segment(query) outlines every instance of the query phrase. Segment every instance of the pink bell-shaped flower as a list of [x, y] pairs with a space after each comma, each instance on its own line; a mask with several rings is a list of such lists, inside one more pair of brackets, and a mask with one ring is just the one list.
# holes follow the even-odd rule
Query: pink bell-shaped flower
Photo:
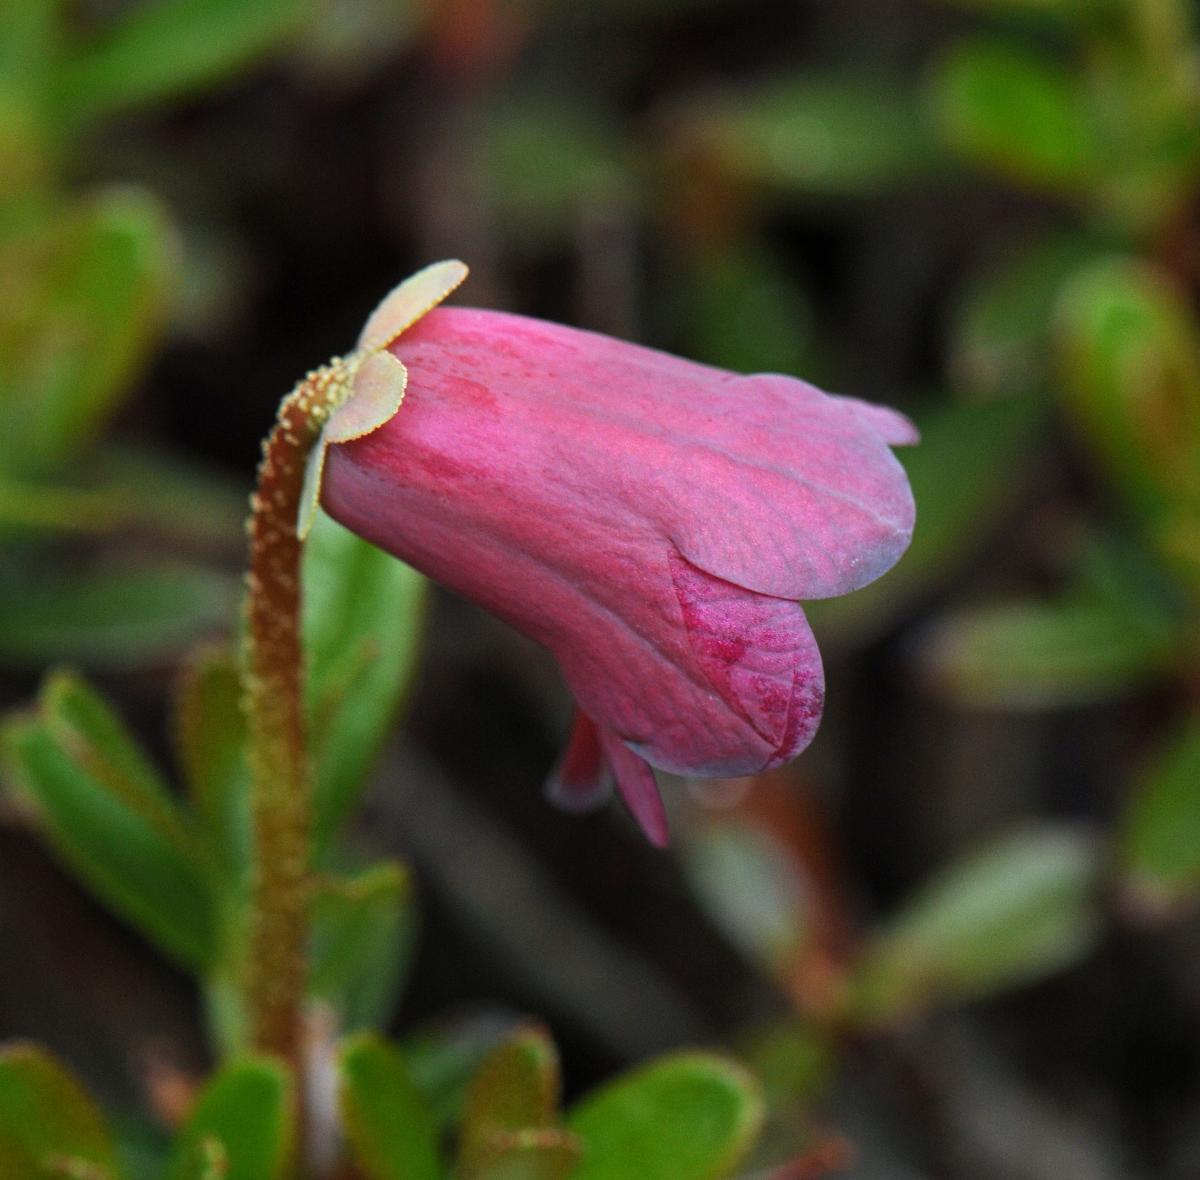
[[550, 794], [566, 806], [583, 807], [604, 796], [610, 778], [653, 843], [667, 842], [667, 823], [651, 767], [693, 777], [755, 774], [793, 758], [810, 742], [821, 716], [824, 684], [820, 656], [799, 601], [846, 594], [878, 578], [899, 559], [910, 541], [915, 512], [908, 480], [889, 447], [917, 441], [913, 425], [890, 409], [824, 393], [803, 381], [779, 375], [740, 376], [601, 335], [499, 312], [446, 307], [430, 311], [385, 347], [408, 373], [401, 408], [373, 432], [327, 446], [321, 503], [338, 521], [547, 646], [560, 664], [580, 709]]

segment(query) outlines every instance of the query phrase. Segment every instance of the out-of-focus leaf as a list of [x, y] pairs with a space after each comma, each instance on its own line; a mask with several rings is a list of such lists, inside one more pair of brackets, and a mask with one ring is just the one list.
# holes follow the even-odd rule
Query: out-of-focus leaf
[[[834, 1075], [836, 1055], [829, 1035], [797, 1017], [785, 1017], [754, 1028], [749, 1034], [740, 1037], [735, 1047], [738, 1059], [746, 1064], [762, 1083], [767, 1112], [764, 1130], [751, 1155], [742, 1165], [743, 1173], [773, 1175], [780, 1160], [792, 1160], [805, 1155], [822, 1145], [817, 1104], [824, 1089]], [[806, 1172], [802, 1169], [799, 1174], [824, 1175], [823, 1171]]]
[[94, 748], [58, 737], [50, 724], [31, 718], [15, 718], [0, 733], [0, 758], [14, 786], [28, 796], [40, 815], [48, 839], [65, 864], [113, 908], [176, 959], [192, 968], [204, 968], [213, 958], [216, 936], [212, 900], [204, 866], [188, 854], [172, 831], [163, 829], [163, 818], [143, 785], [121, 775], [111, 760], [97, 759]]
[[90, 487], [122, 504], [124, 521], [138, 530], [166, 536], [175, 544], [185, 542], [220, 550], [240, 552], [244, 542], [244, 522], [248, 512], [245, 490], [240, 484], [205, 470], [176, 454], [156, 450], [105, 445], [86, 467]]
[[1077, 597], [1057, 602], [1016, 602], [964, 610], [941, 620], [926, 632], [920, 654], [923, 675], [937, 691], [960, 705], [1014, 709], [1043, 709], [1107, 699], [1138, 686], [1173, 666], [1178, 654], [1179, 631], [1170, 618], [1140, 613], [1135, 606]]
[[427, 1102], [440, 1129], [445, 1130], [460, 1123], [470, 1082], [485, 1058], [513, 1029], [514, 1021], [480, 1017], [474, 1019], [441, 1023], [407, 1037], [400, 1047], [410, 1075]]
[[934, 114], [949, 144], [970, 162], [1035, 189], [1075, 191], [1087, 185], [1096, 174], [1101, 154], [1102, 132], [1083, 83], [1069, 65], [1018, 43], [993, 40], [972, 40], [953, 49], [934, 74], [931, 93]]
[[810, 894], [782, 845], [762, 826], [715, 818], [690, 835], [683, 848], [686, 869], [708, 912], [714, 916], [727, 936], [753, 962], [774, 972], [792, 960], [808, 934]]
[[74, 54], [62, 63], [55, 78], [53, 98], [58, 119], [67, 122], [107, 115], [130, 106], [162, 101], [225, 78], [279, 46], [306, 20], [312, 0], [158, 0], [139, 4], [96, 38], [79, 45]]
[[765, 1111], [758, 1084], [742, 1067], [719, 1057], [698, 1053], [679, 1053], [652, 1062], [586, 1096], [569, 1114], [568, 1126], [580, 1139], [584, 1154], [572, 1180], [627, 1180], [631, 1159], [638, 1162], [639, 1180], [710, 1180], [731, 1175], [760, 1132]]
[[882, 191], [928, 174], [937, 157], [914, 98], [904, 82], [871, 75], [857, 75], [843, 71], [826, 75], [807, 73], [799, 77], [776, 80], [756, 90], [741, 88], [727, 97], [690, 104], [687, 119], [692, 132], [725, 168], [753, 183], [793, 193], [836, 195]]
[[[1172, 538], [1200, 530], [1200, 339], [1188, 297], [1159, 272], [1134, 258], [1111, 258], [1096, 263], [1078, 275], [1063, 293], [1056, 320], [1067, 405], [1082, 435], [1158, 542], [1172, 549]], [[1195, 568], [1200, 574], [1200, 542], [1193, 538]]]
[[89, 199], [47, 232], [20, 246], [25, 255], [4, 259], [16, 278], [0, 295], [0, 402], [5, 405], [6, 429], [0, 443], [0, 465], [13, 472], [37, 474], [53, 469], [93, 440], [129, 388], [130, 381], [157, 335], [163, 316], [171, 251], [171, 233], [163, 210], [149, 195], [126, 189]]
[[1021, 393], [1046, 386], [1052, 372], [1051, 339], [1052, 312], [1066, 278], [1105, 247], [1097, 238], [1075, 231], [1053, 233], [1023, 245], [983, 272], [965, 293], [958, 307], [956, 328], [952, 336], [952, 370], [957, 382], [971, 391], [984, 394]]
[[341, 1104], [344, 1128], [353, 1162], [366, 1180], [440, 1180], [442, 1172], [439, 1160], [437, 1127], [424, 1099], [414, 1085], [400, 1052], [379, 1039], [365, 1034], [350, 1040], [341, 1055]]
[[0, 662], [35, 666], [66, 660], [98, 667], [122, 669], [165, 663], [195, 638], [227, 627], [237, 598], [235, 580], [210, 570], [174, 564], [156, 567], [104, 569], [93, 572], [36, 576], [28, 572], [0, 571]]
[[1047, 413], [1041, 399], [1026, 396], [947, 406], [918, 417], [921, 444], [896, 452], [907, 471], [917, 507], [917, 522], [911, 547], [889, 576], [851, 595], [804, 605], [819, 638], [863, 638], [874, 633], [896, 613], [956, 571], [982, 546], [1022, 488], [1022, 479], [1034, 449], [1033, 440]]
[[315, 836], [318, 849], [324, 849], [352, 807], [396, 713], [415, 667], [424, 620], [425, 581], [419, 574], [331, 520], [321, 512], [307, 541], [303, 572], [305, 592], [304, 624], [305, 646], [310, 661], [309, 700], [317, 773]]
[[107, 531], [123, 519], [126, 505], [121, 498], [105, 490], [95, 491], [70, 487], [31, 483], [0, 482], [0, 541], [11, 535], [23, 536], [57, 532], [68, 533], [88, 533]]
[[412, 949], [415, 926], [412, 880], [406, 867], [396, 862], [380, 863], [351, 878], [326, 878], [315, 898], [313, 913], [313, 943], [310, 988], [314, 995], [326, 1000], [338, 1011], [341, 1029], [352, 1032], [385, 1026], [393, 1012], [399, 990]]
[[214, 646], [196, 653], [185, 666], [175, 696], [174, 739], [180, 763], [188, 784], [194, 809], [204, 828], [212, 855], [240, 880], [249, 866], [251, 838], [250, 798], [245, 719], [241, 704], [242, 691], [237, 659], [229, 649]]
[[227, 1065], [205, 1086], [191, 1115], [177, 1139], [167, 1172], [167, 1180], [279, 1180], [284, 1176], [294, 1144], [292, 1083], [285, 1066], [271, 1059], [242, 1058]]
[[833, 1048], [827, 1034], [795, 1017], [788, 1017], [754, 1029], [739, 1040], [737, 1046], [738, 1058], [746, 1063], [760, 1080], [769, 1107], [801, 1106], [811, 1102], [829, 1077], [834, 1061]]
[[976, 999], [1049, 975], [1078, 961], [1095, 944], [1100, 928], [1098, 897], [1100, 852], [1097, 840], [1078, 830], [1059, 827], [1013, 834], [967, 856], [938, 874], [872, 936], [850, 993], [849, 1019], [869, 1027], [902, 1020], [929, 1004]]
[[55, 1180], [76, 1175], [91, 1180], [118, 1180], [120, 1175], [110, 1134], [100, 1113], [74, 1077], [51, 1056], [35, 1046], [15, 1045], [0, 1050], [0, 1175], [7, 1180]]
[[111, 1120], [117, 1144], [117, 1152], [122, 1168], [122, 1173], [130, 1180], [161, 1180], [165, 1172], [170, 1146], [170, 1135], [162, 1125], [148, 1116], [115, 1114]]
[[814, 326], [811, 308], [784, 267], [780, 266], [769, 251], [751, 242], [734, 242], [692, 260], [682, 285], [684, 303], [683, 316], [688, 356], [738, 372], [799, 373], [810, 372], [814, 345]]
[[[556, 1137], [560, 1083], [557, 1052], [551, 1040], [542, 1029], [526, 1026], [488, 1055], [471, 1081], [461, 1127], [458, 1171], [465, 1180], [498, 1174], [508, 1157], [514, 1156], [531, 1167], [539, 1163], [551, 1175], [554, 1162], [566, 1164], [568, 1172], [579, 1152], [570, 1141]], [[539, 1155], [536, 1135], [519, 1138], [524, 1132], [543, 1132], [541, 1143], [544, 1150]]]
[[540, 239], [576, 230], [584, 210], [627, 201], [633, 187], [633, 161], [613, 128], [606, 125], [597, 112], [582, 105], [557, 99], [520, 98], [494, 106], [480, 130], [477, 157], [481, 187], [515, 232]]
[[1155, 913], [1195, 899], [1200, 892], [1200, 720], [1193, 718], [1158, 751], [1143, 776], [1123, 822], [1120, 859], [1129, 892], [1139, 907]]

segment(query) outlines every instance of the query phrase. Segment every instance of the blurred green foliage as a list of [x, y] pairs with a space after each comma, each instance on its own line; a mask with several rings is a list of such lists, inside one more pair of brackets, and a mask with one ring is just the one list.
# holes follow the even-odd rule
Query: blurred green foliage
[[[307, 548], [305, 634], [318, 799], [309, 995], [349, 1162], [368, 1180], [626, 1177], [633, 1158], [647, 1180], [690, 1180], [796, 1157], [812, 1140], [809, 1112], [861, 1036], [885, 1034], [938, 1008], [979, 1001], [1077, 964], [1100, 939], [1112, 894], [1140, 917], [1193, 911], [1200, 900], [1200, 765], [1194, 666], [1200, 655], [1200, 337], [1195, 296], [1200, 254], [1191, 220], [1200, 191], [1200, 90], [1194, 8], [1183, 0], [956, 0], [974, 21], [913, 79], [855, 66], [798, 71], [672, 96], [628, 134], [610, 97], [586, 88], [569, 100], [502, 83], [471, 100], [461, 130], [475, 210], [521, 267], [570, 254], [601, 271], [621, 254], [596, 229], [655, 236], [655, 321], [694, 357], [733, 368], [821, 375], [836, 348], [820, 322], [821, 281], [779, 247], [778, 225], [802, 210], [848, 211], [890, 198], [1011, 190], [1030, 203], [1016, 233], [980, 236], [947, 316], [943, 385], [917, 400], [923, 445], [903, 455], [918, 504], [919, 530], [903, 565], [868, 591], [810, 609], [817, 633], [853, 647], [929, 610], [908, 650], [925, 686], [956, 708], [1039, 711], [1157, 691], [1174, 715], [1144, 738], [1112, 836], [1047, 823], [998, 837], [933, 869], [914, 893], [832, 949], [812, 864], [780, 828], [740, 809], [694, 818], [683, 852], [696, 890], [731, 940], [798, 1010], [740, 1039], [761, 1083], [721, 1056], [679, 1054], [639, 1068], [561, 1111], [557, 1054], [545, 1033], [525, 1025], [491, 1038], [454, 1028], [393, 1043], [383, 1038], [414, 955], [418, 896], [407, 865], [365, 860], [342, 837], [414, 674], [426, 594], [422, 579], [322, 517]], [[143, 0], [82, 21], [58, 0], [0, 0], [0, 537], [0, 660], [28, 667], [67, 660], [107, 669], [162, 665], [200, 636], [230, 631], [233, 581], [196, 560], [114, 559], [107, 543], [143, 531], [195, 548], [233, 534], [242, 503], [205, 477], [103, 441], [164, 337], [183, 264], [175, 216], [150, 191], [80, 175], [78, 149], [104, 121], [170, 105], [276, 54], [310, 77], [349, 80], [430, 29], [446, 6], [405, 0]], [[5, 722], [0, 757], [9, 793], [64, 865], [120, 916], [203, 982], [219, 1065], [173, 1142], [146, 1140], [138, 1175], [197, 1180], [284, 1176], [296, 1149], [293, 1080], [276, 1064], [246, 1056], [237, 993], [251, 865], [245, 735], [236, 656], [216, 642], [187, 659], [172, 702], [179, 791], [94, 688], [72, 672], [48, 674], [35, 707]], [[61, 1065], [40, 1050], [18, 1045], [0, 1054], [0, 1175], [118, 1179], [133, 1151]], [[1043, 586], [965, 605], [946, 592], [1030, 494], [1043, 495], [1047, 460], [1065, 440], [1081, 470], [1058, 495], [1049, 552], [1013, 554], [1016, 571], [1044, 562]], [[721, 7], [721, 0], [595, 0], [589, 19], [655, 20]], [[553, 21], [552, 5], [510, 5], [514, 28]], [[62, 562], [60, 544], [96, 544], [95, 563]], [[631, 292], [610, 279], [599, 302], [633, 305]]]

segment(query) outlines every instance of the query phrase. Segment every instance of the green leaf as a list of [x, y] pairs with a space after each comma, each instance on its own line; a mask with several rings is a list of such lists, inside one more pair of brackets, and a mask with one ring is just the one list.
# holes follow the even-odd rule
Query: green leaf
[[109, 669], [129, 669], [165, 663], [199, 636], [228, 628], [238, 594], [234, 579], [204, 568], [173, 564], [158, 566], [104, 568], [67, 577], [60, 571], [0, 571], [0, 615], [5, 625], [0, 631], [0, 662], [33, 667], [66, 660]]
[[1087, 187], [1100, 167], [1103, 135], [1082, 80], [1066, 64], [1019, 43], [994, 40], [965, 41], [949, 53], [933, 76], [930, 99], [936, 118], [948, 143], [971, 163], [1038, 190], [1077, 191]]
[[1157, 270], [1134, 258], [1108, 258], [1080, 272], [1063, 293], [1056, 321], [1067, 408], [1086, 443], [1126, 498], [1140, 522], [1167, 551], [1194, 562], [1193, 569], [1200, 575], [1200, 394], [1200, 341], [1189, 297]]
[[341, 1104], [344, 1128], [353, 1161], [366, 1180], [440, 1180], [442, 1172], [439, 1160], [437, 1128], [425, 1100], [414, 1085], [401, 1053], [381, 1040], [366, 1033], [351, 1040], [343, 1049], [341, 1060]]
[[579, 1155], [577, 1143], [558, 1128], [560, 1083], [557, 1050], [543, 1029], [529, 1026], [519, 1029], [487, 1056], [470, 1083], [460, 1133], [458, 1173], [464, 1180], [509, 1176], [567, 1176]]
[[303, 573], [305, 591], [304, 634], [309, 663], [309, 699], [316, 764], [315, 839], [319, 851], [325, 849], [355, 803], [386, 734], [392, 725], [415, 666], [424, 619], [425, 581], [419, 574], [331, 520], [320, 512], [306, 544]]
[[46, 1052], [32, 1045], [12, 1045], [0, 1051], [0, 1177], [10, 1180], [62, 1180], [75, 1175], [90, 1180], [117, 1180], [119, 1173], [111, 1137], [102, 1115], [73, 1076]]
[[917, 522], [912, 544], [899, 565], [884, 578], [849, 596], [805, 604], [805, 610], [819, 638], [865, 637], [877, 632], [916, 598], [934, 589], [979, 551], [1021, 491], [1023, 476], [1035, 450], [1034, 439], [1047, 414], [1042, 400], [1029, 396], [998, 399], [983, 403], [952, 404], [918, 417], [921, 445], [896, 452], [908, 474], [917, 508]]
[[240, 551], [244, 543], [244, 524], [247, 514], [246, 496], [241, 481], [223, 476], [160, 447], [142, 449], [118, 445], [104, 445], [85, 467], [89, 486], [120, 503], [124, 521], [135, 530], [170, 539], [172, 545], [190, 544], [206, 551]]
[[939, 693], [961, 706], [1038, 710], [1105, 700], [1129, 691], [1172, 668], [1178, 656], [1179, 630], [1168, 620], [1143, 614], [1134, 603], [1118, 603], [1081, 599], [1055, 602], [1016, 602], [964, 610], [942, 620], [927, 632], [920, 656], [924, 676]]
[[936, 157], [913, 96], [901, 80], [842, 71], [825, 75], [807, 72], [801, 76], [776, 79], [756, 89], [741, 88], [727, 97], [693, 104], [688, 117], [689, 131], [725, 169], [753, 183], [786, 192], [827, 195], [851, 195], [892, 190], [898, 184], [927, 175]]
[[1143, 774], [1122, 825], [1120, 860], [1128, 891], [1139, 908], [1155, 914], [1195, 900], [1200, 893], [1200, 720], [1193, 717], [1160, 748]]
[[871, 1027], [901, 1021], [932, 1004], [981, 998], [1046, 976], [1078, 961], [1092, 948], [1100, 932], [1099, 892], [1100, 850], [1097, 840], [1077, 830], [1061, 827], [1017, 833], [1001, 839], [947, 867], [923, 887], [901, 910], [870, 937], [861, 966], [851, 984], [849, 1018], [858, 1025]]
[[399, 862], [380, 863], [351, 878], [326, 878], [314, 901], [312, 961], [310, 992], [331, 1004], [339, 1014], [341, 1029], [352, 1032], [385, 1026], [393, 1015], [400, 986], [412, 951], [416, 924], [411, 873]]
[[570, 1114], [567, 1125], [580, 1139], [584, 1155], [571, 1180], [627, 1180], [631, 1161], [637, 1161], [638, 1180], [713, 1180], [731, 1175], [758, 1135], [765, 1113], [758, 1085], [744, 1069], [730, 1061], [708, 1054], [685, 1052], [659, 1059], [618, 1079], [585, 1098]]
[[752, 962], [776, 975], [790, 968], [812, 932], [812, 891], [784, 846], [766, 827], [713, 813], [690, 833], [683, 846], [684, 865], [700, 901], [732, 943]]
[[216, 937], [214, 913], [205, 866], [192, 855], [171, 813], [161, 806], [152, 784], [140, 780], [129, 765], [122, 766], [119, 740], [99, 748], [82, 732], [64, 732], [63, 719], [16, 718], [0, 731], [0, 758], [15, 787], [25, 793], [36, 808], [50, 842], [62, 861], [108, 904], [177, 960], [194, 969], [207, 965], [214, 955]]
[[738, 240], [692, 258], [679, 284], [684, 298], [683, 316], [688, 355], [701, 361], [738, 372], [797, 374], [810, 371], [815, 342], [815, 328], [811, 307], [796, 286], [791, 274], [762, 243]]
[[540, 239], [577, 232], [583, 213], [590, 207], [605, 207], [631, 198], [635, 162], [615, 128], [584, 103], [523, 96], [493, 106], [479, 130], [475, 159], [481, 174], [481, 186], [514, 235]]
[[295, 1144], [292, 1083], [285, 1066], [271, 1059], [242, 1058], [227, 1065], [206, 1085], [176, 1142], [167, 1171], [167, 1180], [279, 1180], [285, 1175]]
[[97, 38], [81, 47], [59, 67], [53, 95], [59, 120], [67, 122], [107, 115], [130, 106], [158, 103], [224, 79], [280, 46], [305, 20], [311, 8], [310, 0], [158, 0], [139, 4]]
[[1105, 247], [1103, 241], [1075, 230], [1052, 233], [1022, 244], [982, 272], [964, 293], [957, 309], [951, 365], [957, 383], [972, 392], [986, 395], [1022, 393], [1047, 386], [1053, 371], [1051, 316], [1066, 279]]
[[163, 316], [172, 251], [171, 233], [164, 211], [151, 196], [129, 189], [104, 194], [80, 203], [41, 234], [10, 247], [3, 265], [15, 275], [9, 291], [0, 295], [0, 402], [6, 406], [6, 429], [0, 443], [0, 468], [20, 474], [41, 475], [53, 470], [93, 441], [129, 390], [130, 383], [158, 335]]
[[428, 1103], [439, 1128], [446, 1130], [460, 1123], [470, 1084], [482, 1062], [510, 1031], [512, 1023], [486, 1018], [477, 1018], [441, 1022], [407, 1037], [401, 1045], [401, 1051], [413, 1081]]
[[176, 748], [194, 808], [206, 834], [211, 854], [240, 882], [249, 866], [251, 841], [250, 779], [239, 667], [234, 654], [225, 647], [211, 647], [194, 654], [185, 666], [174, 698], [174, 732]]

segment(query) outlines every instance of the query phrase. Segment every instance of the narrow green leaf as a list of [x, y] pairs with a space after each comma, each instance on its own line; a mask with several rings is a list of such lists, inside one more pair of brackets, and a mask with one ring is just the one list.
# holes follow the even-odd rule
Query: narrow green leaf
[[116, 1180], [120, 1177], [112, 1140], [102, 1115], [73, 1076], [46, 1052], [32, 1045], [12, 1045], [0, 1050], [0, 1176], [7, 1180], [62, 1180], [75, 1175], [90, 1180]]
[[960, 706], [1037, 710], [1105, 700], [1129, 691], [1172, 668], [1178, 657], [1179, 630], [1172, 619], [1140, 611], [1137, 604], [1076, 598], [1051, 603], [1019, 602], [963, 610], [942, 620], [927, 632], [920, 656], [924, 676], [937, 691]]
[[1160, 748], [1143, 775], [1124, 820], [1120, 842], [1120, 859], [1129, 892], [1138, 906], [1154, 914], [1200, 897], [1200, 720], [1193, 717]]
[[1046, 416], [1046, 406], [1035, 396], [996, 399], [983, 403], [950, 404], [918, 417], [921, 445], [898, 450], [898, 457], [907, 471], [917, 507], [917, 523], [912, 543], [900, 564], [886, 577], [849, 596], [805, 604], [805, 610], [819, 638], [866, 637], [876, 632], [917, 597], [936, 588], [977, 553], [1021, 491], [1023, 475], [1035, 450], [1034, 440]]
[[0, 399], [6, 406], [6, 431], [0, 442], [0, 458], [7, 470], [32, 475], [49, 473], [93, 441], [129, 390], [131, 379], [149, 352], [161, 326], [172, 253], [172, 235], [164, 212], [152, 197], [131, 189], [106, 193], [80, 203], [40, 235], [18, 245], [25, 257], [4, 260], [15, 265], [12, 298], [0, 301]]
[[982, 272], [972, 283], [958, 304], [956, 328], [952, 335], [952, 371], [959, 385], [979, 395], [1018, 394], [1046, 387], [1053, 373], [1052, 316], [1058, 297], [1068, 277], [1104, 249], [1105, 243], [1096, 237], [1073, 230], [1048, 234], [1020, 245]]
[[764, 1114], [763, 1102], [757, 1082], [737, 1064], [712, 1055], [686, 1052], [664, 1057], [614, 1081], [584, 1099], [570, 1114], [567, 1125], [580, 1139], [583, 1157], [571, 1180], [627, 1180], [631, 1161], [637, 1161], [638, 1180], [713, 1180], [731, 1175], [760, 1132]]
[[1080, 272], [1063, 293], [1056, 322], [1067, 407], [1082, 436], [1134, 510], [1137, 519], [1170, 552], [1176, 539], [1189, 549], [1200, 574], [1200, 340], [1189, 298], [1159, 271], [1133, 258], [1108, 258]]
[[692, 104], [688, 118], [691, 132], [725, 168], [750, 181], [781, 191], [805, 194], [854, 195], [893, 189], [896, 185], [928, 174], [936, 158], [912, 92], [898, 79], [842, 71], [826, 75], [810, 73], [771, 81], [756, 89], [741, 88], [727, 97]]
[[898, 914], [873, 934], [851, 989], [850, 1019], [864, 1026], [874, 1026], [902, 1020], [930, 1004], [981, 998], [1043, 977], [1077, 962], [1094, 944], [1100, 932], [1099, 889], [1100, 847], [1090, 835], [1068, 828], [1048, 828], [1009, 835], [949, 866], [921, 889]]
[[204, 1088], [191, 1115], [177, 1139], [166, 1174], [168, 1180], [280, 1180], [286, 1173], [295, 1144], [292, 1084], [284, 1065], [270, 1059], [243, 1058], [226, 1065]]
[[190, 856], [196, 852], [193, 838], [166, 783], [156, 766], [126, 728], [123, 721], [101, 695], [72, 671], [60, 670], [47, 675], [39, 695], [39, 712], [48, 733], [89, 776], [104, 784], [107, 790], [168, 841]]
[[178, 961], [195, 970], [212, 962], [216, 938], [212, 900], [205, 868], [181, 848], [177, 840], [160, 830], [160, 818], [143, 814], [136, 796], [132, 806], [123, 796], [129, 785], [115, 787], [89, 770], [86, 762], [55, 736], [49, 724], [19, 717], [0, 731], [0, 758], [15, 788], [24, 792], [36, 808], [49, 841], [62, 861], [108, 904]]
[[80, 662], [92, 667], [127, 669], [165, 663], [196, 638], [226, 629], [233, 613], [238, 591], [234, 579], [207, 569], [174, 564], [159, 566], [109, 568], [66, 576], [49, 568], [39, 572], [7, 570], [0, 574], [0, 617], [6, 622], [0, 633], [0, 662], [35, 667], [62, 661]]
[[534, 1141], [525, 1142], [523, 1150], [516, 1137], [522, 1132], [557, 1131], [560, 1084], [558, 1058], [555, 1046], [543, 1029], [531, 1026], [520, 1029], [488, 1055], [470, 1083], [460, 1133], [458, 1173], [466, 1180], [487, 1175], [508, 1155], [527, 1156], [527, 1162], [540, 1159], [547, 1167], [570, 1147], [552, 1136], [544, 1142], [548, 1152], [544, 1157], [533, 1151]]
[[315, 836], [318, 850], [325, 849], [356, 801], [414, 671], [424, 619], [425, 581], [420, 575], [320, 513], [306, 544], [303, 573], [305, 590], [304, 631], [309, 663], [309, 701], [316, 763]]
[[538, 239], [576, 232], [583, 210], [631, 198], [635, 187], [633, 158], [619, 135], [587, 104], [523, 97], [497, 104], [486, 116], [475, 155], [483, 187], [512, 234]]
[[439, 1160], [437, 1127], [424, 1099], [414, 1085], [401, 1053], [381, 1040], [366, 1033], [351, 1040], [343, 1049], [341, 1064], [341, 1100], [344, 1128], [353, 1162], [366, 1180], [439, 1180], [443, 1172]]
[[212, 647], [194, 654], [185, 666], [174, 698], [174, 741], [196, 813], [208, 837], [209, 849], [239, 882], [250, 864], [251, 820], [245, 720], [241, 704], [242, 693], [238, 663], [233, 653], [225, 647]]
[[316, 896], [313, 911], [313, 943], [310, 991], [336, 1008], [342, 1029], [349, 1032], [385, 1027], [394, 1012], [399, 990], [412, 952], [416, 923], [411, 873], [401, 863], [380, 863], [353, 877], [326, 878]]
[[138, 5], [91, 43], [85, 43], [60, 67], [55, 87], [55, 105], [59, 119], [67, 122], [106, 115], [131, 106], [160, 102], [222, 80], [278, 47], [305, 21], [312, 5], [306, 0], [158, 0]]
[[1103, 135], [1082, 80], [1066, 64], [1019, 43], [983, 39], [964, 42], [950, 52], [933, 76], [931, 98], [934, 113], [948, 143], [970, 162], [1035, 189], [1077, 191], [1090, 183], [1100, 167]]

